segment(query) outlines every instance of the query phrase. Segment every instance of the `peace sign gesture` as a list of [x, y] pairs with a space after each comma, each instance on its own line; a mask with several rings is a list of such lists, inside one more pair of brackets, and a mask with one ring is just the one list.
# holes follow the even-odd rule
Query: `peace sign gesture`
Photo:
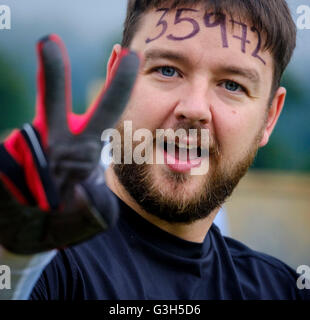
[[125, 107], [135, 80], [139, 64], [139, 60], [137, 56], [127, 50], [122, 51], [117, 71], [112, 80], [108, 79], [109, 83], [105, 87], [97, 100], [88, 110], [84, 116], [75, 116], [71, 110], [71, 90], [68, 60], [65, 49], [58, 36], [52, 35], [40, 42], [38, 48], [40, 63], [39, 80], [38, 115], [35, 124], [43, 134], [43, 140], [48, 149], [48, 156], [50, 160], [51, 166], [61, 192], [67, 188], [67, 184], [85, 179], [94, 168], [99, 159], [101, 148], [98, 144], [103, 130], [113, 127]]
[[[103, 172], [98, 166], [102, 145], [100, 140], [103, 130], [113, 127], [127, 104], [139, 69], [139, 59], [136, 54], [125, 49], [121, 51], [114, 74], [108, 79], [101, 94], [84, 115], [73, 114], [71, 107], [71, 89], [69, 59], [61, 39], [56, 35], [51, 35], [41, 40], [37, 46], [39, 61], [37, 107], [37, 112], [33, 125], [25, 125], [22, 131], [14, 131], [0, 148], [0, 182], [0, 215], [0, 242], [12, 251], [19, 253], [31, 253], [64, 246], [80, 241], [104, 229], [115, 221], [118, 208], [115, 197], [103, 182], [99, 185], [95, 185], [94, 180]], [[46, 219], [50, 228], [43, 237], [41, 232], [32, 228], [46, 226]], [[41, 233], [40, 241], [36, 236]], [[5, 227], [6, 232], [2, 233]]]

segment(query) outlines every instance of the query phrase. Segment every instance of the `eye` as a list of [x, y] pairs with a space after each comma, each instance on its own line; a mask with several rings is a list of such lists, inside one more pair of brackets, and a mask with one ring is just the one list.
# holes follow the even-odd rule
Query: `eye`
[[160, 67], [156, 69], [159, 73], [165, 77], [173, 77], [178, 76], [180, 75], [177, 70], [173, 67], [169, 66], [162, 66], [164, 67]]
[[239, 91], [244, 92], [246, 91], [244, 87], [237, 83], [233, 81], [229, 80], [226, 81], [221, 84], [225, 87], [226, 90], [233, 92], [238, 92], [236, 91], [241, 92]]

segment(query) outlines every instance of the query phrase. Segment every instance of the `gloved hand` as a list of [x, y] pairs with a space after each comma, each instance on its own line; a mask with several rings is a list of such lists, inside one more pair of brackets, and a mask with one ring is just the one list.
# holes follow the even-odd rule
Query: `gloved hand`
[[39, 59], [37, 113], [32, 125], [26, 124], [22, 130], [13, 132], [0, 147], [0, 243], [11, 252], [22, 254], [31, 254], [68, 246], [87, 239], [115, 223], [118, 213], [117, 197], [105, 186], [102, 169], [98, 165], [102, 148], [101, 133], [108, 128], [112, 128], [126, 105], [135, 81], [139, 66], [139, 57], [134, 53], [123, 49], [115, 72], [96, 101], [84, 115], [74, 115], [71, 110], [71, 91], [69, 61], [65, 48], [59, 37], [55, 35], [50, 35], [39, 42], [37, 47]]

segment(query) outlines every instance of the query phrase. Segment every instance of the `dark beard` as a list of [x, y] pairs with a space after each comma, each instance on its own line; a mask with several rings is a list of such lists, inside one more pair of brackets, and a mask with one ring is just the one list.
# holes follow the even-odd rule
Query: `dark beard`
[[[200, 219], [203, 219], [209, 216], [211, 212], [220, 207], [231, 194], [252, 163], [258, 150], [257, 142], [248, 153], [245, 158], [236, 165], [232, 167], [221, 168], [220, 163], [220, 157], [210, 157], [210, 168], [209, 173], [205, 177], [205, 184], [197, 194], [192, 198], [181, 201], [172, 196], [168, 196], [162, 193], [158, 190], [158, 186], [154, 186], [152, 176], [150, 165], [146, 164], [139, 165], [134, 163], [132, 164], [117, 164], [113, 165], [114, 172], [125, 189], [129, 194], [139, 205], [145, 211], [165, 221], [172, 223], [191, 223]], [[186, 181], [191, 179], [191, 176], [186, 175], [179, 173], [170, 172], [165, 174], [165, 178], [168, 179], [172, 187], [171, 194], [175, 195], [180, 184], [186, 185]]]

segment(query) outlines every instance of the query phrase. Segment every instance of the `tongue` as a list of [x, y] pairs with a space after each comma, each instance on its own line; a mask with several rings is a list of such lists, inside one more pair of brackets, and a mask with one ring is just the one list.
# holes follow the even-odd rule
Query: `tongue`
[[180, 172], [184, 172], [188, 171], [193, 168], [196, 167], [200, 166], [201, 162], [201, 158], [191, 159], [189, 157], [189, 152], [186, 150], [182, 150], [182, 151], [178, 148], [176, 148], [175, 153], [175, 155], [165, 152], [165, 162], [172, 170]]

